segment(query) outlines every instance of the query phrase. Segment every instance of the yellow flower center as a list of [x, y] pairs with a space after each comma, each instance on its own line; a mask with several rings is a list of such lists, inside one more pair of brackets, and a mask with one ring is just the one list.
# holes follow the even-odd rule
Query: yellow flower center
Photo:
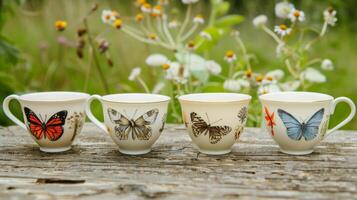
[[194, 41], [190, 41], [187, 43], [187, 47], [190, 48], [194, 48], [195, 46], [195, 45]]
[[166, 63], [162, 65], [162, 67], [164, 70], [168, 70], [170, 67], [170, 65]]
[[272, 76], [268, 76], [267, 75], [266, 80], [272, 81], [273, 79], [273, 77]]
[[136, 5], [140, 6], [146, 3], [146, 0], [136, 0]]
[[250, 70], [245, 71], [245, 76], [249, 78], [251, 77], [253, 73], [252, 70], [248, 69]]
[[156, 40], [157, 38], [156, 34], [154, 33], [150, 33], [148, 36], [148, 38], [152, 40]]
[[231, 50], [230, 50], [226, 52], [226, 57], [231, 58], [235, 56], [235, 53]]
[[263, 76], [259, 75], [257, 77], [256, 75], [256, 80], [257, 82], [261, 82], [263, 80]]
[[121, 19], [116, 19], [113, 24], [114, 27], [118, 29], [120, 29], [122, 27], [122, 23], [123, 23]]
[[282, 24], [278, 27], [282, 30], [287, 30], [288, 27], [284, 24]]
[[67, 26], [67, 22], [62, 20], [59, 20], [55, 22], [55, 26], [58, 31], [63, 31]]
[[106, 20], [110, 20], [111, 16], [112, 15], [106, 15], [105, 18]]
[[142, 5], [144, 6], [143, 7], [146, 9], [151, 9], [152, 6], [150, 5], [152, 4], [146, 3]]
[[298, 18], [301, 14], [300, 11], [294, 11], [293, 13], [294, 17]]
[[140, 13], [136, 15], [135, 19], [137, 22], [141, 22], [144, 18], [143, 14]]

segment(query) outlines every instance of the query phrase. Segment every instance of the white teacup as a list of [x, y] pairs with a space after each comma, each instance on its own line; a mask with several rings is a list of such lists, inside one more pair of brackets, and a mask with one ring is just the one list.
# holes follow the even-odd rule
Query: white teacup
[[[150, 152], [152, 146], [159, 137], [164, 128], [167, 114], [167, 109], [170, 99], [171, 98], [163, 95], [149, 94], [129, 93], [127, 94], [115, 94], [103, 96], [95, 95], [91, 96], [88, 100], [86, 110], [88, 118], [97, 126], [105, 132], [109, 134], [113, 140], [118, 146], [121, 153], [132, 155], [144, 154]], [[94, 99], [98, 99], [102, 104], [104, 119], [104, 123], [100, 122], [91, 112], [90, 105]]]
[[[75, 92], [41, 92], [26, 94], [20, 96], [16, 95], [11, 95], [5, 98], [3, 102], [3, 109], [5, 114], [15, 123], [24, 129], [28, 131], [37, 144], [40, 146], [40, 150], [46, 152], [62, 152], [71, 149], [71, 145], [75, 138], [80, 132], [83, 126], [85, 119], [85, 114], [84, 110], [86, 101], [89, 96], [88, 94]], [[14, 99], [18, 100], [20, 103], [24, 118], [25, 123], [24, 123], [14, 116], [9, 109], [9, 102]]]
[[[278, 92], [263, 95], [259, 97], [262, 104], [265, 126], [272, 137], [279, 146], [281, 151], [284, 153], [295, 155], [303, 155], [312, 153], [315, 146], [326, 137], [346, 124], [352, 119], [355, 114], [356, 110], [354, 103], [349, 98], [343, 97], [339, 97], [335, 99], [329, 95], [319, 93], [307, 92]], [[347, 118], [332, 129], [328, 130], [329, 118], [334, 112], [336, 104], [341, 102], [345, 102], [350, 106], [351, 111]]]
[[250, 95], [231, 93], [201, 93], [197, 94], [191, 94], [180, 96], [179, 99], [182, 109], [183, 120], [188, 130], [191, 139], [200, 152], [207, 154], [217, 155], [224, 154], [231, 152], [231, 148], [236, 141], [238, 140], [240, 135], [243, 131], [244, 126], [246, 122], [248, 105], [251, 99]]

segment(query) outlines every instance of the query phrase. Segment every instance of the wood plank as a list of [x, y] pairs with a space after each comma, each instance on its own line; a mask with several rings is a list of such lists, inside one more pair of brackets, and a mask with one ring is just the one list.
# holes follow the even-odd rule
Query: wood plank
[[92, 125], [88, 123], [70, 151], [58, 154], [42, 153], [25, 131], [16, 126], [0, 128], [0, 199], [97, 199], [101, 198], [110, 199], [126, 198], [131, 199], [159, 198], [172, 199], [198, 198], [203, 199], [249, 199], [253, 198], [272, 199], [357, 199], [357, 131], [340, 131], [328, 138], [318, 146], [313, 154], [305, 156], [293, 156], [280, 153], [274, 142], [269, 135], [256, 128], [249, 128], [243, 133], [240, 141], [234, 145], [232, 153], [220, 156], [211, 156], [198, 153], [192, 146], [184, 127], [175, 125], [169, 125], [153, 148], [151, 153], [140, 156], [128, 156], [119, 153], [116, 146], [110, 138]]

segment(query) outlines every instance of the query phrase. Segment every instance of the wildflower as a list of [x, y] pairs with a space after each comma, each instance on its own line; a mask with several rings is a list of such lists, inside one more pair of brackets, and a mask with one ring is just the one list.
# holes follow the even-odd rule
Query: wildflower
[[336, 14], [337, 14], [336, 10], [335, 10], [331, 7], [327, 9], [323, 12], [324, 19], [326, 23], [332, 26], [334, 26], [337, 21]]
[[168, 27], [172, 29], [178, 27], [179, 24], [178, 23], [176, 20], [173, 20], [168, 23]]
[[301, 74], [301, 76], [302, 78], [311, 82], [319, 83], [326, 82], [326, 77], [319, 71], [313, 68], [306, 68]]
[[136, 67], [134, 68], [133, 68], [128, 78], [128, 80], [133, 81], [139, 76], [141, 72], [141, 68], [140, 67]]
[[113, 24], [116, 18], [113, 14], [113, 11], [109, 10], [103, 10], [102, 13], [101, 18], [103, 23], [109, 24]]
[[114, 27], [118, 29], [120, 29], [122, 27], [122, 23], [123, 24], [121, 19], [116, 19], [113, 24]]
[[261, 84], [258, 89], [258, 95], [261, 95], [269, 93], [280, 92], [281, 90], [277, 84]]
[[294, 22], [299, 21], [301, 22], [305, 20], [305, 16], [304, 12], [299, 10], [293, 9], [292, 9], [288, 16], [291, 21]]
[[253, 19], [253, 24], [254, 26], [259, 28], [260, 27], [264, 26], [267, 22], [268, 19], [266, 15], [260, 15], [256, 17]]
[[58, 31], [62, 31], [66, 29], [65, 28], [67, 27], [67, 22], [62, 20], [58, 20], [55, 22], [55, 26]]
[[275, 26], [274, 31], [283, 37], [284, 36], [289, 35], [291, 31], [291, 28], [289, 28], [284, 24], [282, 24], [278, 26]]
[[172, 62], [168, 65], [170, 65], [169, 69], [166, 70], [166, 74], [165, 78], [169, 80], [171, 80], [181, 84], [183, 84], [187, 82], [187, 78], [189, 77], [189, 72], [188, 68], [183, 65], [181, 65], [177, 62]]
[[120, 18], [119, 13], [116, 11], [111, 11], [111, 15], [116, 19], [116, 18]]
[[250, 86], [249, 80], [248, 82], [246, 79], [239, 79], [237, 80], [241, 86], [242, 87], [244, 87], [245, 88]]
[[210, 61], [206, 61], [205, 64], [205, 65], [207, 69], [210, 73], [215, 75], [220, 74], [222, 70], [220, 65], [216, 62], [212, 60], [208, 60]]
[[186, 46], [188, 47], [186, 48], [193, 50], [195, 48], [195, 44], [194, 41], [189, 41]]
[[164, 63], [162, 66], [163, 71], [164, 70], [168, 70], [170, 68], [170, 64], [168, 63]]
[[162, 14], [162, 9], [161, 5], [156, 5], [152, 10], [151, 16], [155, 17], [163, 15]]
[[202, 31], [201, 33], [200, 31], [200, 36], [205, 39], [209, 41], [213, 40], [212, 39], [212, 36], [208, 33], [204, 31]]
[[253, 73], [251, 69], [249, 69], [245, 71], [245, 77], [250, 78], [252, 77]]
[[293, 91], [297, 90], [300, 86], [300, 81], [290, 81], [286, 82], [282, 84], [280, 84], [280, 87], [285, 91]]
[[193, 4], [198, 2], [200, 0], [182, 0], [182, 3], [185, 4]]
[[236, 60], [236, 54], [231, 50], [230, 50], [226, 52], [224, 59], [225, 60], [230, 63]]
[[284, 1], [280, 2], [275, 5], [275, 13], [277, 17], [285, 19], [286, 18], [288, 18], [289, 13], [294, 9], [294, 5], [288, 2]]
[[165, 86], [165, 83], [164, 82], [160, 82], [156, 84], [153, 89], [152, 93], [157, 94], [159, 94]]
[[156, 34], [154, 33], [149, 33], [148, 36], [149, 39], [152, 40], [157, 40], [158, 39]]
[[271, 71], [269, 71], [265, 76], [265, 78], [269, 80], [269, 76], [270, 77], [275, 80], [279, 80], [283, 78], [284, 74], [284, 71], [283, 71], [279, 69]]
[[204, 24], [205, 21], [202, 15], [196, 15], [193, 20], [194, 23], [199, 24]]
[[140, 13], [135, 16], [135, 20], [138, 22], [142, 22], [144, 18], [144, 15], [141, 13]]
[[145, 0], [136, 0], [135, 5], [139, 7], [145, 4], [146, 3], [148, 2]]
[[167, 57], [161, 54], [153, 54], [149, 56], [146, 59], [146, 64], [153, 67], [159, 67], [165, 64], [169, 61]]
[[255, 79], [257, 83], [261, 83], [263, 81], [264, 77], [261, 75], [257, 75], [255, 78]]
[[324, 59], [321, 64], [321, 68], [324, 70], [333, 70], [334, 68], [334, 66], [331, 60], [329, 59]]
[[141, 11], [145, 13], [150, 13], [152, 11], [152, 7], [151, 4], [147, 3], [145, 3], [141, 5]]
[[223, 85], [224, 89], [228, 91], [237, 92], [239, 92], [241, 88], [240, 82], [237, 80], [229, 79], [225, 81]]

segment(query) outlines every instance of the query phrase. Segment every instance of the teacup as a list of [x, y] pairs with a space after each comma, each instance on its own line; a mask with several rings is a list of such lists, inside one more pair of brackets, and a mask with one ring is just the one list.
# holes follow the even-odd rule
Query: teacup
[[[87, 103], [86, 112], [89, 119], [97, 126], [105, 132], [109, 134], [112, 139], [118, 146], [121, 153], [131, 155], [136, 155], [145, 154], [151, 151], [151, 148], [160, 135], [164, 128], [167, 114], [167, 109], [170, 98], [166, 96], [153, 94], [127, 93], [129, 94], [115, 94], [103, 96], [94, 95], [89, 98]], [[104, 123], [100, 122], [92, 113], [90, 108], [91, 102], [95, 99], [100, 101], [102, 105], [104, 118]]]
[[233, 145], [239, 138], [246, 122], [247, 116], [248, 105], [251, 99], [251, 96], [243, 94], [229, 93], [198, 93], [196, 94], [191, 94], [180, 96], [179, 99], [181, 105], [183, 120], [187, 128], [189, 135], [193, 142], [195, 147], [202, 153], [216, 155], [225, 154], [230, 152]]
[[[89, 96], [88, 94], [76, 92], [41, 92], [26, 94], [20, 96], [16, 95], [11, 95], [5, 98], [3, 102], [3, 108], [4, 112], [13, 122], [29, 132], [32, 137], [39, 146], [41, 151], [48, 152], [62, 152], [71, 149], [71, 146], [76, 136], [81, 132], [85, 119], [85, 114], [84, 110], [86, 101]], [[9, 104], [12, 99], [19, 100], [24, 119], [24, 123], [14, 116], [9, 109]]]
[[[281, 152], [294, 155], [303, 155], [312, 153], [316, 145], [326, 137], [346, 124], [352, 119], [355, 114], [356, 110], [354, 103], [349, 98], [343, 97], [339, 97], [335, 99], [329, 95], [319, 93], [307, 92], [278, 92], [262, 95], [259, 97], [262, 104], [265, 128], [267, 129], [271, 136], [280, 147]], [[328, 126], [330, 117], [334, 112], [336, 104], [341, 102], [345, 102], [350, 106], [351, 111], [347, 118], [345, 119], [332, 129], [328, 130]]]

